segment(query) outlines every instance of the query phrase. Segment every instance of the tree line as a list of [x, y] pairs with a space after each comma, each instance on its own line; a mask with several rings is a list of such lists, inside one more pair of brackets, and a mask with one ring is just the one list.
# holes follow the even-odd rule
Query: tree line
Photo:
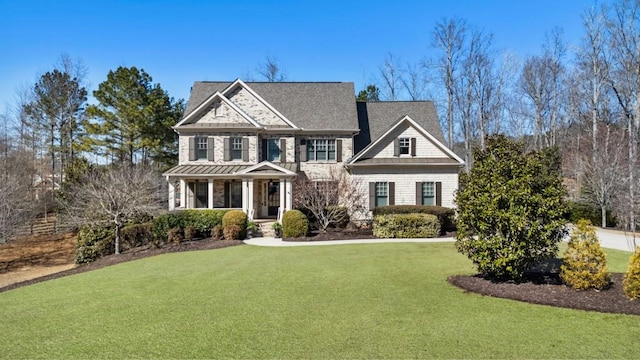
[[566, 44], [561, 27], [552, 29], [547, 34], [538, 54], [518, 58], [512, 53], [495, 49], [493, 36], [488, 30], [475, 28], [462, 18], [447, 18], [436, 23], [431, 33], [432, 53], [419, 63], [403, 63], [397, 55], [387, 54], [370, 84], [357, 95], [357, 99], [370, 101], [397, 100], [436, 100], [447, 145], [465, 158], [467, 173], [473, 165], [472, 151], [474, 146], [484, 149], [487, 135], [502, 133], [524, 141], [531, 150], [558, 146], [563, 158], [563, 175], [571, 197], [590, 204], [601, 210], [604, 227], [608, 210], [615, 214], [619, 223], [629, 229], [637, 228], [639, 208], [638, 151], [640, 119], [640, 0], [618, 0], [585, 8], [582, 13], [583, 33], [579, 44]]

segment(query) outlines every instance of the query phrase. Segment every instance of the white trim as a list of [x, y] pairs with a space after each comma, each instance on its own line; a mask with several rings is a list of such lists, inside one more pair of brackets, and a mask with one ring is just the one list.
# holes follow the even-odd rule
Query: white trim
[[384, 133], [368, 145], [346, 163], [348, 165], [353, 164], [365, 154], [389, 135], [394, 130], [400, 126], [403, 122], [407, 121], [416, 129], [424, 135], [428, 139], [448, 155], [459, 163], [459, 165], [463, 165], [464, 161], [451, 150], [443, 144], [437, 139], [416, 122], [409, 116], [405, 115], [399, 119]]
[[235, 173], [237, 175], [249, 174], [251, 172], [266, 166], [274, 170], [281, 172], [285, 175], [296, 175], [296, 173], [294, 172], [274, 164], [268, 161], [264, 161], [262, 162], [257, 164], [243, 170]]
[[289, 120], [274, 107], [259, 95], [244, 82], [238, 78], [230, 85], [227, 88], [223, 89], [221, 93], [226, 96], [227, 93], [237, 86], [240, 86], [246, 90], [257, 99], [270, 110], [274, 113], [290, 126], [295, 129], [300, 129], [294, 123]]
[[223, 102], [229, 106], [251, 124], [257, 128], [261, 128], [263, 127], [240, 109], [233, 103], [222, 94], [220, 92], [216, 92], [208, 98], [201, 104], [195, 109], [186, 116], [177, 124], [173, 127], [175, 128], [179, 127], [184, 124], [189, 120], [190, 120], [204, 108], [212, 104], [215, 100], [219, 100]]

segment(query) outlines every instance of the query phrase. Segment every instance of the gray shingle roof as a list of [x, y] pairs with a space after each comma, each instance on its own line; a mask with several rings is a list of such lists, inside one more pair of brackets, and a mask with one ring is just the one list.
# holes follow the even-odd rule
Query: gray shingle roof
[[[251, 164], [247, 165], [179, 165], [172, 168], [163, 173], [163, 175], [171, 175], [175, 176], [180, 175], [186, 175], [195, 176], [200, 175], [213, 176], [217, 175], [220, 176], [233, 175], [254, 165]], [[297, 163], [293, 163], [289, 162], [285, 163], [274, 162], [274, 164], [294, 172], [297, 172]], [[263, 172], [261, 169], [255, 172]], [[276, 171], [272, 171], [275, 175]]]
[[371, 142], [374, 141], [396, 123], [398, 119], [406, 115], [410, 117], [437, 139], [444, 144], [444, 138], [435, 107], [432, 101], [390, 101], [388, 102], [358, 102], [357, 107], [358, 119], [360, 127], [360, 133], [355, 137], [354, 141], [355, 153], [357, 153], [365, 147]]
[[[350, 82], [246, 82], [246, 84], [294, 124], [299, 127], [310, 130], [358, 130], [358, 125], [355, 98], [354, 84]], [[195, 82], [192, 88], [189, 100], [185, 111], [185, 115], [189, 114], [210, 96], [217, 91], [222, 91], [233, 82]]]

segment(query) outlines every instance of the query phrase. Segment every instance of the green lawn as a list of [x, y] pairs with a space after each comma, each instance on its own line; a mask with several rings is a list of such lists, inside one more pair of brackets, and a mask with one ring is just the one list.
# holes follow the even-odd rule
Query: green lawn
[[[448, 275], [474, 272], [469, 261], [454, 251], [452, 243], [436, 244], [382, 244], [276, 248], [241, 246], [217, 250], [163, 255], [0, 293], [0, 358], [8, 358], [391, 358], [637, 358], [640, 335], [640, 317], [587, 312], [534, 305], [464, 293], [446, 282]], [[612, 271], [624, 270], [629, 254], [609, 250]]]

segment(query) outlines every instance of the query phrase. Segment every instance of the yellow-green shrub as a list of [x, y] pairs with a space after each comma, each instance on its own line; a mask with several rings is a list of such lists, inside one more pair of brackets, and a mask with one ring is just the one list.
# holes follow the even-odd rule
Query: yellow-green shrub
[[307, 217], [301, 211], [297, 210], [290, 210], [283, 213], [282, 224], [282, 237], [296, 237], [305, 236], [308, 232], [309, 223]]
[[398, 214], [378, 215], [374, 217], [373, 226], [373, 235], [380, 238], [432, 238], [437, 236], [440, 232], [440, 225], [438, 219], [435, 215], [419, 213], [412, 213], [410, 214]]
[[607, 271], [605, 255], [601, 248], [596, 235], [595, 230], [590, 221], [584, 219], [579, 221], [572, 233], [568, 248], [565, 253], [560, 275], [564, 283], [575, 289], [584, 290], [591, 288], [600, 289], [607, 287], [610, 283], [610, 275]]
[[240, 238], [240, 227], [237, 225], [233, 224], [225, 226], [223, 231], [225, 240], [239, 240]]
[[[247, 215], [243, 211], [239, 210], [231, 210], [224, 215], [222, 219], [223, 233], [230, 225], [235, 225], [239, 228], [238, 232], [237, 239], [244, 239], [246, 236], [247, 219]], [[225, 231], [225, 237], [228, 240], [231, 240], [227, 238]]]
[[630, 260], [628, 268], [623, 281], [623, 289], [626, 296], [631, 299], [635, 300], [640, 298], [640, 247], [638, 247], [632, 256]]

